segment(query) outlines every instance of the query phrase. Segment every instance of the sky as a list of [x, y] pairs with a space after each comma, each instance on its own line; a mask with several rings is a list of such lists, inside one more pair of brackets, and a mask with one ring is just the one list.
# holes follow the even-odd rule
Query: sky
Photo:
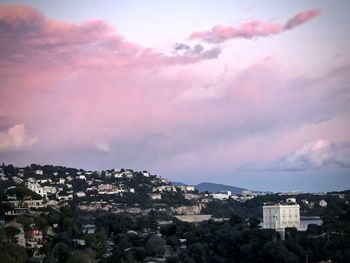
[[256, 190], [279, 191], [296, 190], [318, 192], [350, 189], [350, 30], [350, 1], [111, 1], [0, 1], [0, 161], [24, 167], [32, 163], [61, 165], [92, 170], [119, 168], [146, 170], [171, 180], [192, 184], [203, 182], [223, 183]]

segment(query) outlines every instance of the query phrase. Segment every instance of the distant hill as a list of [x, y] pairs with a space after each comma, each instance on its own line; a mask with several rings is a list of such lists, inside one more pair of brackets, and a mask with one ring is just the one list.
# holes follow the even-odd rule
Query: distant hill
[[[206, 182], [204, 182], [196, 185], [194, 185], [196, 189], [200, 192], [204, 192], [206, 191], [211, 192], [230, 191], [233, 193], [231, 194], [241, 194], [242, 191], [247, 189], [228, 185], [212, 183]], [[172, 182], [172, 185], [177, 186], [186, 186], [187, 184], [180, 182]]]
[[180, 182], [172, 182], [170, 183], [174, 186], [187, 186], [187, 184]]
[[231, 194], [241, 194], [242, 191], [246, 190], [246, 189], [238, 187], [228, 185], [212, 183], [204, 182], [195, 186], [196, 189], [200, 192], [204, 192], [206, 191], [211, 192], [230, 191], [233, 193]]

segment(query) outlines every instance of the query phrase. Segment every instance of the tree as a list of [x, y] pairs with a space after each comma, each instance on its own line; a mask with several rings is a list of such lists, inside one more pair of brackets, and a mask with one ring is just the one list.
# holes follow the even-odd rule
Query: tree
[[92, 250], [96, 251], [96, 255], [99, 259], [100, 258], [107, 252], [107, 237], [105, 231], [102, 229], [94, 234], [85, 236], [85, 239], [87, 246], [91, 248]]
[[229, 221], [230, 225], [233, 226], [239, 224], [241, 224], [243, 221], [241, 217], [236, 214], [231, 214]]
[[66, 263], [88, 263], [93, 262], [94, 258], [95, 258], [95, 254], [93, 251], [89, 250], [82, 251], [78, 250], [80, 251], [75, 251], [73, 255], [69, 257]]
[[24, 247], [7, 242], [1, 242], [0, 245], [0, 262], [13, 263], [23, 263], [28, 261], [28, 256]]
[[133, 254], [135, 259], [139, 262], [142, 262], [146, 257], [146, 251], [144, 247], [136, 247]]
[[167, 224], [169, 225], [165, 225], [161, 227], [160, 232], [163, 236], [167, 236], [168, 237], [174, 235], [176, 232], [176, 225], [174, 224]]
[[292, 253], [288, 251], [288, 250], [283, 244], [283, 243], [275, 241], [271, 241], [267, 243], [266, 244], [263, 249], [263, 257], [266, 262], [275, 263], [298, 263], [299, 261], [298, 257]]
[[180, 261], [178, 257], [176, 256], [171, 256], [173, 257], [168, 257], [165, 262], [168, 263], [179, 263]]
[[7, 239], [11, 240], [11, 242], [15, 243], [16, 241], [16, 240], [15, 236], [19, 234], [20, 232], [21, 231], [17, 228], [10, 226], [9, 226], [5, 228], [5, 231]]
[[196, 244], [191, 245], [189, 249], [189, 254], [194, 258], [195, 262], [199, 262], [197, 263], [204, 262], [202, 263], [207, 262], [207, 254], [208, 248], [207, 244], [198, 243], [194, 243]]
[[289, 227], [285, 228], [285, 238], [288, 239], [295, 239], [296, 236], [298, 231], [295, 227]]
[[165, 240], [162, 238], [156, 235], [154, 235], [148, 239], [145, 245], [146, 250], [148, 255], [153, 256], [160, 255], [163, 251], [163, 249], [166, 244]]
[[249, 222], [250, 229], [251, 228], [260, 228], [260, 226], [259, 226], [261, 222], [257, 217], [253, 216], [254, 217], [250, 217]]
[[22, 224], [25, 230], [29, 228], [30, 226], [34, 221], [33, 217], [28, 217], [30, 216], [21, 215], [23, 216], [20, 216], [16, 218], [16, 222]]
[[56, 210], [52, 208], [50, 208], [48, 216], [48, 221], [50, 225], [57, 224], [59, 223], [60, 219], [60, 212], [59, 212]]
[[34, 221], [35, 225], [39, 228], [38, 229], [44, 232], [46, 232], [48, 226], [48, 222], [47, 218], [41, 216], [36, 216], [38, 217], [35, 217]]
[[58, 262], [62, 263], [66, 261], [68, 258], [70, 253], [70, 249], [69, 248], [65, 243], [61, 242], [59, 242], [53, 247], [51, 255], [51, 258], [53, 261], [58, 260]]

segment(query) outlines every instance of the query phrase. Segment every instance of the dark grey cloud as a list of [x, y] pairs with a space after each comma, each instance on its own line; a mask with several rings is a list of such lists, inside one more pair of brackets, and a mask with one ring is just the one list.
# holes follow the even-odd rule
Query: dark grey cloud
[[222, 52], [222, 48], [219, 46], [213, 46], [207, 49], [203, 46], [199, 44], [195, 45], [192, 47], [189, 45], [182, 43], [176, 43], [174, 48], [174, 52], [176, 56], [180, 56], [185, 57], [190, 59], [191, 58], [200, 57], [203, 59], [214, 59], [218, 57]]
[[187, 45], [182, 43], [176, 43], [174, 49], [177, 50], [186, 50], [190, 49], [190, 46]]

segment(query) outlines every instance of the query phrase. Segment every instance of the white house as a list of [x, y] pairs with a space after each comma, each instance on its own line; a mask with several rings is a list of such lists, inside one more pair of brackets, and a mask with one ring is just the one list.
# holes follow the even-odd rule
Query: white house
[[229, 198], [231, 195], [231, 191], [222, 191], [224, 192], [216, 193], [212, 193], [211, 195], [213, 198], [214, 199], [224, 200]]
[[188, 191], [195, 191], [195, 187], [193, 186], [185, 186], [185, 190]]
[[128, 170], [124, 172], [124, 177], [127, 178], [133, 178], [133, 174], [132, 171], [128, 171]]
[[319, 206], [325, 208], [323, 207], [327, 207], [327, 205], [328, 205], [326, 201], [322, 199], [322, 200], [319, 201]]
[[43, 175], [43, 171], [39, 169], [40, 170], [36, 170], [35, 173], [37, 175]]
[[78, 197], [86, 197], [86, 194], [85, 193], [80, 191], [81, 192], [76, 192], [75, 196], [76, 195]]
[[294, 227], [298, 229], [300, 228], [300, 206], [297, 204], [277, 204], [273, 205], [263, 205], [263, 228], [267, 228], [279, 230], [283, 230], [287, 227]]
[[44, 189], [44, 193], [47, 195], [48, 194], [55, 194], [57, 191], [56, 187], [52, 186], [44, 186], [43, 189]]
[[146, 171], [143, 171], [142, 173], [144, 177], [150, 177], [150, 173]]
[[0, 169], [0, 181], [7, 181], [8, 179], [3, 172], [2, 173]]
[[65, 184], [65, 180], [67, 179], [63, 178], [59, 178], [59, 182], [57, 183], [61, 184]]
[[289, 205], [290, 204], [296, 203], [296, 198], [292, 197], [291, 198], [287, 198], [286, 201]]
[[82, 180], [86, 180], [86, 176], [84, 175], [80, 175], [79, 174], [78, 179]]
[[178, 189], [179, 187], [181, 191], [188, 192], [195, 191], [195, 187], [194, 186], [190, 186], [186, 185], [187, 186], [178, 186]]
[[149, 195], [152, 200], [161, 200], [161, 194], [156, 194], [154, 193]]

